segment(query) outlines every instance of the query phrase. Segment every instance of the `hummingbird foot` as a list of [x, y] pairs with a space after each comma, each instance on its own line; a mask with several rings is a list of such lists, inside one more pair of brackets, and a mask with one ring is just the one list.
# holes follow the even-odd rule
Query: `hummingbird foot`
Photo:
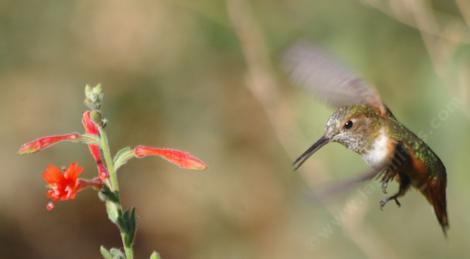
[[384, 199], [379, 202], [380, 206], [380, 209], [383, 210], [383, 209], [388, 202], [392, 200], [394, 200], [398, 207], [401, 207], [401, 203], [398, 200], [398, 199], [397, 195], [393, 195], [393, 196], [388, 197]]
[[389, 182], [393, 180], [396, 176], [398, 174], [394, 171], [388, 170], [386, 170], [383, 175], [381, 181], [381, 188], [383, 193], [385, 194], [389, 193], [387, 191], [389, 184]]

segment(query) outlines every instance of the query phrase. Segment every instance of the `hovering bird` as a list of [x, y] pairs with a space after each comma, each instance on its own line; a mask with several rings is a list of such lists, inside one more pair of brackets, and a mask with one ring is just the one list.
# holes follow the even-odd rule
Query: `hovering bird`
[[395, 179], [399, 184], [399, 188], [396, 193], [380, 201], [381, 210], [390, 201], [394, 201], [398, 206], [402, 206], [398, 199], [406, 193], [411, 186], [417, 189], [433, 207], [437, 219], [445, 235], [449, 227], [446, 204], [446, 191], [447, 179], [445, 166], [440, 159], [425, 142], [399, 122], [389, 109], [382, 101], [376, 89], [361, 79], [323, 50], [315, 46], [303, 42], [295, 45], [287, 51], [284, 59], [286, 68], [294, 82], [309, 89], [326, 102], [337, 109], [328, 119], [324, 135], [295, 160], [293, 164], [295, 170], [299, 168], [306, 160], [322, 147], [331, 142], [336, 142], [357, 153], [363, 158], [370, 167], [369, 171], [355, 178], [352, 182], [360, 182], [378, 177], [382, 184], [382, 190], [386, 195], [389, 182]]

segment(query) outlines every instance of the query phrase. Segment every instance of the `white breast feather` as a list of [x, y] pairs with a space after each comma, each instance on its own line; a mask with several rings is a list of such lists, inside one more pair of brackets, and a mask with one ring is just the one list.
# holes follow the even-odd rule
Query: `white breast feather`
[[389, 139], [385, 132], [386, 131], [383, 127], [380, 131], [379, 136], [375, 139], [373, 144], [371, 150], [364, 154], [364, 160], [370, 165], [376, 165], [380, 164], [386, 160], [387, 159], [388, 149]]

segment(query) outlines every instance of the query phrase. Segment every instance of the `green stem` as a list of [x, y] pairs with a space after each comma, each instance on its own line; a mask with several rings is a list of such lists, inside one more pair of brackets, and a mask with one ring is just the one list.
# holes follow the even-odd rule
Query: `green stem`
[[112, 191], [119, 192], [119, 184], [117, 174], [114, 168], [114, 164], [111, 153], [107, 136], [106, 132], [101, 128], [99, 129], [101, 140], [101, 147], [106, 165], [110, 178], [111, 183], [110, 184], [110, 188]]
[[[101, 141], [101, 148], [108, 171], [110, 178], [110, 189], [114, 192], [119, 196], [119, 184], [116, 170], [115, 170], [107, 136], [106, 132], [100, 127], [99, 129]], [[122, 242], [125, 254], [127, 259], [133, 259], [133, 250], [132, 246], [127, 246], [125, 241], [126, 233], [119, 227]], [[122, 205], [119, 197], [119, 202], [115, 204], [120, 212], [121, 216], [123, 214], [123, 210]]]

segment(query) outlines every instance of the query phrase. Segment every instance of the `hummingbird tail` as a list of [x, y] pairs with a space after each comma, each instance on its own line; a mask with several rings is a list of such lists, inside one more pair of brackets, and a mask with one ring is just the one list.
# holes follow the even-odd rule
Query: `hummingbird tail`
[[446, 197], [446, 180], [444, 175], [444, 179], [434, 179], [433, 181], [426, 185], [420, 191], [425, 195], [427, 199], [432, 205], [437, 218], [445, 236], [447, 237], [447, 231], [449, 228], [449, 224], [447, 212]]

